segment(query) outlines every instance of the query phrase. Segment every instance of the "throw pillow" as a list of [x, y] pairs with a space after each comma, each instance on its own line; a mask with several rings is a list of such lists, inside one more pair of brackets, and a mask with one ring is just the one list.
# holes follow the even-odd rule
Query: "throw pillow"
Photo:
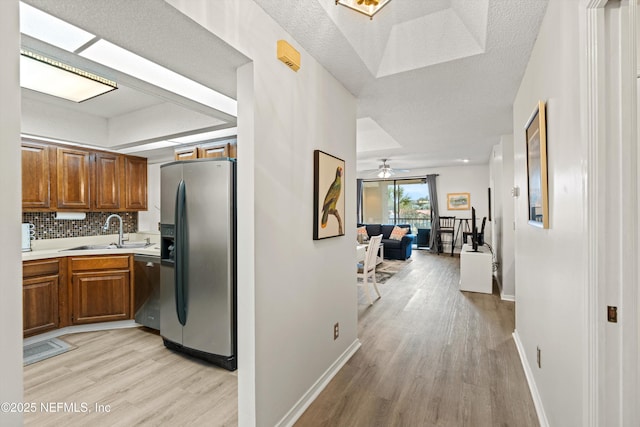
[[360, 235], [366, 239], [369, 237], [367, 231], [366, 226], [362, 226], [357, 228], [357, 234]]
[[399, 241], [402, 240], [403, 236], [407, 234], [408, 230], [407, 228], [403, 228], [401, 227], [395, 226], [392, 231], [390, 235], [390, 239]]

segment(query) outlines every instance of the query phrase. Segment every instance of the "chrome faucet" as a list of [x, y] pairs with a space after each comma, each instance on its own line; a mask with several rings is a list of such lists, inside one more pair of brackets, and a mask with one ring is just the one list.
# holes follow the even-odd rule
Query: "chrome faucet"
[[105, 231], [109, 228], [109, 224], [110, 220], [114, 217], [118, 219], [119, 221], [119, 228], [118, 243], [118, 247], [122, 247], [124, 238], [123, 237], [123, 221], [120, 215], [116, 214], [111, 214], [107, 219], [103, 228]]

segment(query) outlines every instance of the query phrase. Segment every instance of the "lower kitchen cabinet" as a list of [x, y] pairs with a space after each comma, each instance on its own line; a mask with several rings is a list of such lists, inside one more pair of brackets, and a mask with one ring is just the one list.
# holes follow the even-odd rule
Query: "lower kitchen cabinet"
[[117, 255], [100, 255], [68, 257], [28, 261], [23, 261], [23, 333], [25, 337], [72, 325], [133, 319], [134, 286], [133, 281], [133, 255], [121, 254]]
[[71, 258], [70, 264], [72, 303], [72, 324], [83, 324], [110, 321], [132, 319], [132, 313], [131, 309], [133, 294], [131, 287], [131, 256], [96, 256]]
[[60, 324], [60, 314], [59, 295], [62, 290], [60, 285], [61, 259], [47, 259], [23, 263], [23, 336], [26, 337], [58, 328]]

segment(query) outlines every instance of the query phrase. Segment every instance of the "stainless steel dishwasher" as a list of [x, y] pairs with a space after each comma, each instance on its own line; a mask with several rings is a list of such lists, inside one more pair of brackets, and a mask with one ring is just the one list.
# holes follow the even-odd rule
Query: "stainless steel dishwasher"
[[148, 255], [136, 254], [134, 257], [134, 263], [135, 285], [134, 291], [135, 311], [135, 321], [140, 324], [156, 330], [160, 330], [160, 257]]

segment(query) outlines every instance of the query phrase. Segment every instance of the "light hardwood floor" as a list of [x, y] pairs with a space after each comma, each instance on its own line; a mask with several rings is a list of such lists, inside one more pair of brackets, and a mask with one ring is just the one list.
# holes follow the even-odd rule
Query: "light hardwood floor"
[[501, 426], [524, 427], [539, 425], [533, 403], [511, 334], [514, 329], [514, 303], [501, 301], [496, 292], [492, 295], [458, 291], [459, 258], [433, 255], [423, 251], [414, 251], [410, 264], [380, 287], [382, 298], [369, 307], [360, 291], [359, 320], [359, 336], [362, 346], [297, 422], [296, 426], [453, 426]]
[[[414, 251], [412, 263], [379, 287], [383, 296], [370, 308], [361, 293], [359, 308], [359, 337], [363, 345], [297, 422], [296, 426], [506, 426], [519, 427], [538, 426], [537, 418], [511, 333], [514, 327], [514, 304], [502, 301], [495, 295], [458, 292], [459, 258]], [[93, 404], [111, 405], [111, 413], [72, 414], [68, 413], [48, 414], [40, 412], [25, 415], [25, 424], [31, 426], [166, 426], [237, 426], [237, 375], [167, 350], [158, 336], [140, 329], [122, 329], [70, 335], [63, 339], [77, 346], [75, 350], [25, 368], [25, 402], [87, 402], [93, 410]]]
[[[159, 336], [140, 328], [131, 328], [69, 335], [61, 338], [78, 347], [71, 351], [24, 368], [25, 402], [53, 402], [76, 403], [81, 411], [80, 403], [86, 403], [92, 413], [72, 412], [47, 413], [42, 411], [25, 414], [25, 426], [123, 426], [237, 426], [237, 374], [165, 349]], [[110, 405], [110, 412], [95, 412], [95, 404]]]

